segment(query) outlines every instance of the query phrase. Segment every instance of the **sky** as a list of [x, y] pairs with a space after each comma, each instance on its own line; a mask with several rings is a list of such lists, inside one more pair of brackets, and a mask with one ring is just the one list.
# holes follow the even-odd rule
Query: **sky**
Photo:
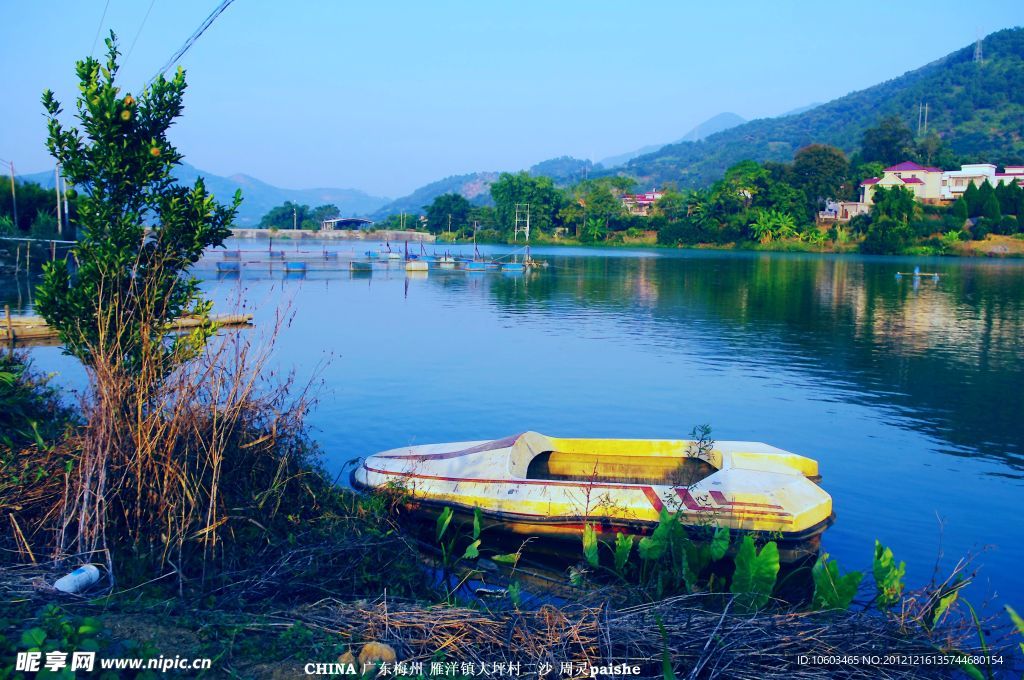
[[[881, 5], [773, 0], [627, 3], [590, 0], [475, 2], [388, 2], [235, 0], [180, 60], [189, 81], [184, 114], [170, 137], [190, 164], [219, 175], [243, 173], [285, 188], [344, 187], [395, 198], [445, 176], [484, 170], [518, 170], [562, 154], [597, 160], [647, 145], [671, 142], [716, 113], [732, 111], [748, 119], [773, 116], [882, 82], [934, 60], [996, 30], [1024, 24], [1024, 1], [986, 0], [971, 3], [909, 0]], [[220, 0], [0, 0], [0, 159], [13, 161], [19, 174], [51, 169], [39, 93], [49, 86], [70, 112], [77, 92], [73, 62], [103, 52], [102, 35], [113, 28], [122, 42], [121, 88], [137, 92], [203, 22]]]

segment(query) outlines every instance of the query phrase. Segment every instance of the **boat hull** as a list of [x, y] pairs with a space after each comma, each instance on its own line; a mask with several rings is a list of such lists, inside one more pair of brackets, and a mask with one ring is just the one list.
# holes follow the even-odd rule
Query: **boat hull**
[[[352, 485], [359, 489], [401, 489], [413, 513], [431, 516], [448, 507], [468, 516], [478, 509], [489, 524], [514, 535], [578, 541], [584, 524], [591, 524], [609, 540], [619, 533], [639, 537], [652, 533], [665, 511], [673, 514], [696, 538], [722, 526], [739, 533], [777, 541], [782, 561], [792, 562], [817, 552], [822, 532], [833, 522], [832, 499], [811, 479], [818, 475], [815, 461], [756, 442], [720, 442], [700, 460], [686, 454], [694, 442], [671, 440], [578, 440], [551, 438], [533, 432], [501, 440], [420, 446], [388, 451], [365, 459], [353, 472]], [[676, 470], [691, 470], [693, 478], [678, 479]]]

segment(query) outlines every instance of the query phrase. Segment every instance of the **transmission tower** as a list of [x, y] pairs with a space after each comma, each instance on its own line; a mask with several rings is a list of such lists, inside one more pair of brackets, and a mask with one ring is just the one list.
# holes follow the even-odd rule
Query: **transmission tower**
[[979, 37], [976, 42], [973, 60], [979, 63], [983, 61], [983, 52], [982, 39], [983, 38]]
[[512, 241], [519, 241], [519, 236], [521, 232], [526, 238], [526, 243], [529, 243], [529, 203], [517, 203], [515, 206], [515, 229], [512, 233]]

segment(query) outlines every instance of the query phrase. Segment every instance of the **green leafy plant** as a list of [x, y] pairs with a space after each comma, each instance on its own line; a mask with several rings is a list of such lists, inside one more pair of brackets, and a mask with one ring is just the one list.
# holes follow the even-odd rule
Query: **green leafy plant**
[[904, 587], [903, 579], [906, 568], [905, 562], [896, 563], [891, 549], [884, 547], [876, 538], [873, 563], [873, 573], [877, 590], [876, 601], [879, 609], [886, 609], [891, 607], [900, 600]]
[[966, 584], [962, 579], [958, 578], [950, 584], [944, 586], [935, 597], [925, 616], [924, 625], [927, 630], [934, 630], [935, 628], [958, 598], [960, 589]]
[[[450, 528], [455, 513], [451, 507], [444, 507], [435, 521], [435, 538], [441, 553], [441, 577], [446, 599], [450, 601], [454, 596], [471, 577], [478, 572], [475, 566], [466, 565], [467, 562], [475, 562], [480, 556], [482, 526], [480, 509], [475, 507], [469, 532], [460, 533]], [[460, 571], [465, 572], [460, 580], [452, 587], [453, 576]], [[495, 556], [500, 558], [511, 557], [513, 565], [518, 559], [518, 553], [511, 556]], [[465, 544], [464, 548], [459, 552], [459, 544]]]
[[633, 538], [618, 532], [616, 538], [614, 549], [614, 567], [616, 572], [621, 576], [625, 575], [626, 569], [634, 544]]
[[848, 609], [863, 578], [863, 574], [857, 570], [841, 575], [838, 563], [834, 561], [829, 561], [827, 553], [821, 553], [812, 570], [812, 576], [814, 584], [814, 594], [812, 600], [812, 607], [821, 610], [843, 610]]
[[745, 535], [741, 543], [735, 559], [735, 570], [729, 592], [734, 593], [736, 606], [742, 611], [755, 611], [762, 608], [767, 604], [775, 585], [779, 569], [779, 555], [776, 543], [772, 541], [766, 544], [758, 551], [751, 535]]
[[591, 522], [584, 525], [583, 540], [583, 552], [587, 563], [592, 567], [597, 568], [599, 564], [598, 542], [594, 526]]

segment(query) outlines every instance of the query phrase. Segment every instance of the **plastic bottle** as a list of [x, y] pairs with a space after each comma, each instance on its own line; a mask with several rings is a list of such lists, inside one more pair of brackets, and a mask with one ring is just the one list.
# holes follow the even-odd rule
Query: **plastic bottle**
[[100, 578], [100, 571], [94, 564], [85, 564], [57, 580], [54, 584], [54, 588], [65, 593], [77, 593], [86, 589], [97, 582]]

